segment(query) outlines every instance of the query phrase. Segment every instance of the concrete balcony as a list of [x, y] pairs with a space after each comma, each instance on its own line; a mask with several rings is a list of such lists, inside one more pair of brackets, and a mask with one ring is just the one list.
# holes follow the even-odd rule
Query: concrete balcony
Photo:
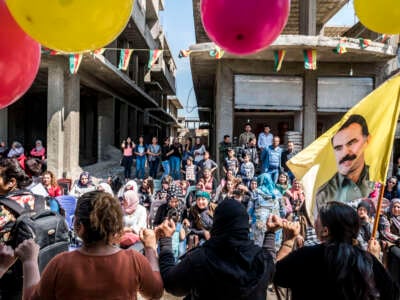
[[[135, 1], [132, 15], [131, 19], [128, 24], [124, 31], [124, 33], [129, 40], [133, 40], [137, 43], [139, 47], [152, 49], [159, 48], [153, 37], [151, 30], [146, 22], [146, 9], [138, 3], [140, 1]], [[153, 30], [159, 30], [158, 28]], [[157, 21], [153, 23], [158, 23]]]
[[158, 13], [160, 9], [159, 6], [159, 0], [146, 0], [146, 19], [149, 20], [158, 20]]
[[176, 94], [176, 85], [175, 76], [170, 70], [163, 57], [161, 56], [158, 63], [152, 66], [151, 71], [151, 79], [152, 81], [156, 81], [162, 86], [163, 90], [165, 90], [167, 94]]

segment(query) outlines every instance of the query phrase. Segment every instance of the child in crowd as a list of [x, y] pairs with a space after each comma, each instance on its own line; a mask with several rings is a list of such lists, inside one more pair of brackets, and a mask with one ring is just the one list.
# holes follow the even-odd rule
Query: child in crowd
[[254, 164], [250, 161], [250, 156], [246, 151], [243, 155], [243, 162], [241, 165], [240, 169], [240, 173], [242, 180], [243, 184], [249, 187], [250, 181], [254, 176], [255, 172]]
[[182, 172], [185, 176], [185, 180], [189, 182], [191, 186], [192, 185], [195, 185], [196, 177], [196, 170], [197, 166], [195, 166], [193, 162], [193, 159], [190, 155], [186, 160], [186, 165], [184, 170], [182, 170]]
[[239, 162], [235, 155], [235, 152], [233, 148], [228, 148], [228, 155], [225, 159], [223, 167], [224, 173], [227, 174], [229, 170], [232, 171], [233, 175], [236, 176], [237, 172], [238, 174], [239, 166]]

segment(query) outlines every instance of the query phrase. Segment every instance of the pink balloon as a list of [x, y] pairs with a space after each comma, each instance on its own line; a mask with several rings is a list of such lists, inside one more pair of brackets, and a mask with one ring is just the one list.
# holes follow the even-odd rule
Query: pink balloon
[[40, 44], [25, 34], [21, 28], [17, 24], [12, 17], [6, 5], [4, 0], [0, 0], [0, 109], [4, 108], [16, 101], [28, 90], [36, 76], [39, 68], [41, 52]]
[[245, 55], [257, 52], [267, 47], [277, 38], [284, 28], [288, 19], [290, 7], [290, 0], [201, 0], [201, 14], [204, 27], [210, 39], [220, 46], [223, 49], [231, 53], [241, 55]]

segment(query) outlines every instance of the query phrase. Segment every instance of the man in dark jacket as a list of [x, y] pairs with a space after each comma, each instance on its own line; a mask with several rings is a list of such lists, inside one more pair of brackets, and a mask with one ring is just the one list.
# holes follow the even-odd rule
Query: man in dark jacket
[[[227, 199], [218, 206], [215, 212], [213, 226], [211, 230], [211, 238], [200, 247], [194, 249], [181, 258], [180, 262], [176, 266], [173, 254], [171, 237], [175, 230], [175, 225], [171, 220], [167, 220], [156, 230], [164, 237], [160, 239], [160, 253], [159, 258], [160, 270], [166, 291], [177, 296], [186, 296], [186, 299], [240, 299], [265, 300], [267, 287], [272, 277], [274, 270], [275, 244], [274, 240], [275, 236], [274, 232], [268, 231], [265, 235], [263, 248], [256, 246], [249, 238], [249, 229], [248, 216], [244, 207], [237, 200]], [[268, 224], [271, 231], [277, 225], [271, 220]]]

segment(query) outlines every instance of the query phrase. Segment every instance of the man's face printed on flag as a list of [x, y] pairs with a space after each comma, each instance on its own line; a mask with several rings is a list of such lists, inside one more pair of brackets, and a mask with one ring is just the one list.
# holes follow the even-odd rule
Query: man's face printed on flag
[[353, 123], [347, 127], [337, 132], [332, 141], [334, 152], [339, 173], [345, 176], [349, 176], [350, 175], [364, 166], [364, 153], [365, 149], [368, 144], [368, 138], [362, 134], [362, 127], [357, 123]]

